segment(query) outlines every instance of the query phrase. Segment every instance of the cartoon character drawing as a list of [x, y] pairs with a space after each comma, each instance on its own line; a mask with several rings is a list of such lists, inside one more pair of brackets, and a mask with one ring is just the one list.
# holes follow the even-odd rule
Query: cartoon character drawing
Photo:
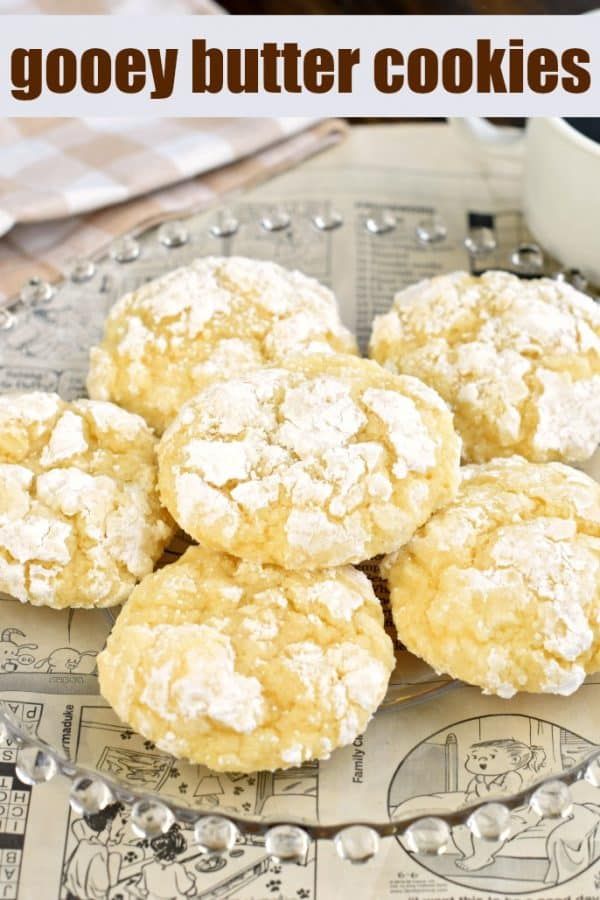
[[[465, 806], [502, 795], [513, 795], [535, 780], [546, 761], [546, 753], [542, 747], [529, 745], [522, 741], [507, 738], [481, 741], [471, 745], [465, 763], [466, 770], [474, 775], [467, 787], [465, 794]], [[540, 816], [527, 806], [514, 811], [511, 815], [510, 833], [505, 839], [493, 842], [476, 838], [467, 826], [458, 826], [453, 829], [453, 840], [461, 855], [455, 862], [458, 867], [467, 871], [479, 870], [492, 864], [497, 854], [507, 841], [514, 838], [539, 822]]]
[[174, 824], [164, 835], [157, 836], [150, 841], [150, 846], [154, 854], [154, 859], [142, 866], [139, 880], [128, 888], [133, 897], [145, 898], [143, 900], [176, 900], [183, 897], [193, 897], [196, 893], [196, 883], [194, 878], [177, 858], [187, 850], [187, 842], [178, 824]]
[[[451, 723], [417, 743], [401, 760], [390, 782], [388, 806], [392, 819], [408, 816], [452, 813], [470, 806], [478, 807], [495, 800], [501, 802], [517, 793], [528, 791], [543, 777], [556, 776], [597, 749], [597, 743], [554, 722], [518, 713], [475, 716]], [[535, 891], [558, 885], [586, 871], [600, 859], [600, 789], [583, 779], [570, 785], [571, 803], [560, 818], [542, 817], [524, 800], [508, 814], [505, 830], [498, 841], [478, 839], [466, 824], [452, 827], [447, 853], [429, 858], [416, 857], [401, 837], [398, 842], [421, 866], [445, 880], [480, 890], [495, 891], [507, 896]], [[423, 773], [427, 773], [427, 790], [423, 792]]]
[[536, 778], [546, 762], [546, 752], [542, 747], [529, 745], [513, 738], [480, 741], [470, 746], [465, 765], [466, 770], [474, 775], [466, 788], [465, 805], [488, 799], [492, 795], [496, 796], [500, 794], [511, 795], [518, 792], [525, 786]]
[[96, 668], [96, 651], [90, 650], [81, 652], [71, 647], [64, 647], [53, 650], [47, 657], [36, 662], [34, 668], [39, 669], [46, 667], [46, 672], [49, 673], [57, 672], [62, 673], [71, 673], [76, 671], [82, 674], [91, 674], [95, 672]]
[[27, 637], [22, 630], [9, 627], [2, 630], [0, 634], [0, 672], [13, 672], [22, 667], [30, 666], [35, 662], [35, 658], [30, 651], [38, 648], [38, 644], [30, 643], [18, 644], [12, 636], [16, 634], [22, 637]]
[[105, 900], [110, 890], [118, 881], [121, 862], [120, 854], [110, 848], [120, 843], [122, 835], [120, 827], [115, 827], [115, 822], [120, 822], [123, 804], [114, 802], [95, 814], [84, 815], [83, 819], [74, 822], [72, 829], [77, 845], [66, 864], [63, 878], [66, 891], [65, 900]]

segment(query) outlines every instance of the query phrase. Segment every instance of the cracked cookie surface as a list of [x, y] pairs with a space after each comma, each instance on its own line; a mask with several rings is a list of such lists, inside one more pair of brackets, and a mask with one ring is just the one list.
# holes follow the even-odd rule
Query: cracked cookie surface
[[135, 589], [122, 611], [98, 661], [101, 692], [120, 717], [163, 750], [220, 771], [248, 771], [294, 767], [309, 759], [328, 757], [334, 748], [349, 744], [363, 730], [384, 696], [394, 662], [391, 640], [384, 631], [382, 611], [366, 576], [349, 566], [315, 572], [291, 572], [192, 547], [176, 562], [151, 575]]
[[492, 271], [476, 277], [460, 271], [424, 281], [398, 293], [391, 310], [374, 321], [369, 355], [390, 369], [419, 377], [438, 391], [454, 411], [455, 425], [462, 438], [465, 461], [484, 462], [495, 457], [519, 454], [532, 461], [580, 462], [591, 457], [600, 441], [600, 307], [590, 298], [564, 282], [547, 279], [524, 280], [506, 272]]
[[390, 588], [392, 612], [400, 641], [438, 670], [483, 688], [486, 692], [508, 697], [519, 691], [571, 694], [583, 681], [586, 673], [600, 670], [600, 485], [583, 473], [559, 463], [535, 464], [517, 457], [464, 467], [458, 497], [429, 520], [405, 547], [382, 563]]
[[25, 602], [53, 607], [104, 607], [124, 602], [136, 582], [151, 571], [173, 532], [171, 520], [160, 504], [157, 487], [156, 438], [143, 420], [111, 404], [86, 400], [66, 404], [55, 394], [36, 392], [28, 394], [0, 396], [0, 591]]
[[436, 393], [415, 378], [393, 375], [372, 362], [349, 356], [308, 356], [289, 361], [286, 368], [270, 367], [209, 385], [187, 404], [163, 436], [158, 450], [161, 498], [178, 523], [203, 546], [233, 553], [239, 557], [301, 570], [360, 561], [399, 548], [437, 507], [450, 500], [457, 486], [460, 442], [453, 429], [451, 414]]
[[121, 298], [112, 308], [107, 319], [102, 343], [91, 351], [87, 389], [92, 398], [114, 401], [143, 417], [161, 434], [183, 404], [214, 376], [225, 377], [271, 362], [284, 360], [291, 353], [357, 352], [355, 339], [341, 323], [334, 293], [314, 279], [271, 262], [235, 257], [205, 257], [150, 282]]

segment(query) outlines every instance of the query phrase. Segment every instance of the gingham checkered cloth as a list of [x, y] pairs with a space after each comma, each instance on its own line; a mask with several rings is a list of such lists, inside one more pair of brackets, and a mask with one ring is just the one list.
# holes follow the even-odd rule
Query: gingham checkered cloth
[[[32, 275], [54, 280], [67, 270], [75, 259], [97, 253], [117, 237], [191, 208], [198, 209], [215, 204], [220, 196], [257, 182], [300, 161], [340, 138], [346, 127], [339, 121], [322, 122], [306, 119], [22, 119], [0, 120], [0, 304], [16, 294]], [[0, 0], [0, 13], [82, 12], [82, 0]], [[85, 13], [164, 13], [164, 0], [86, 0]], [[210, 0], [177, 0], [169, 6], [169, 12], [210, 14], [222, 11]]]
[[334, 121], [315, 124], [306, 120], [236, 119], [78, 120], [17, 119], [0, 122], [0, 235], [0, 303], [15, 294], [32, 275], [52, 279], [65, 272], [76, 258], [95, 254], [118, 236], [190, 208], [200, 209], [215, 204], [220, 196], [259, 181], [294, 164], [339, 139], [345, 125]]

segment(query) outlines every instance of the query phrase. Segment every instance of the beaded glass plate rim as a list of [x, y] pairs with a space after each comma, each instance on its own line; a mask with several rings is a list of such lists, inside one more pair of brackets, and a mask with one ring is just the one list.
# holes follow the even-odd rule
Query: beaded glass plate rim
[[[37, 302], [49, 300], [61, 283], [70, 280], [80, 284], [90, 281], [96, 273], [96, 266], [110, 259], [121, 264], [129, 264], [139, 259], [141, 251], [140, 243], [154, 233], [158, 242], [167, 250], [177, 249], [187, 244], [193, 236], [185, 223], [196, 217], [214, 217], [205, 230], [215, 238], [226, 238], [234, 236], [245, 223], [235, 216], [235, 205], [241, 202], [240, 192], [236, 191], [211, 207], [196, 206], [170, 213], [118, 236], [86, 256], [72, 257], [55, 280], [48, 282], [36, 276], [28, 280], [19, 293], [0, 301], [0, 312], [7, 316], [19, 302], [26, 302], [27, 291], [38, 293]], [[506, 255], [506, 269], [525, 278], [545, 276], [568, 281], [582, 291], [588, 291], [588, 281], [580, 270], [552, 264], [548, 270], [546, 256], [538, 244], [529, 241], [512, 248]], [[462, 241], [477, 275], [485, 270], [485, 258], [497, 248], [496, 237], [490, 238], [490, 228], [474, 225], [469, 227]], [[397, 220], [392, 208], [376, 202], [361, 216], [364, 229], [376, 238], [393, 232], [397, 226]], [[436, 245], [445, 241], [448, 235], [445, 222], [439, 215], [432, 212], [428, 217], [418, 222], [414, 234], [415, 246]], [[294, 221], [283, 204], [268, 203], [257, 222], [264, 231], [275, 232], [287, 231]], [[337, 229], [344, 225], [344, 217], [326, 197], [320, 208], [307, 216], [316, 231], [323, 233]], [[0, 319], [0, 328], [5, 324]]]
[[[352, 862], [365, 862], [376, 854], [380, 837], [394, 837], [404, 840], [413, 852], [427, 855], [444, 853], [454, 825], [465, 825], [485, 840], [497, 840], [509, 811], [525, 804], [534, 805], [542, 816], [557, 818], [568, 814], [570, 806], [569, 786], [582, 778], [600, 787], [600, 751], [596, 751], [560, 774], [547, 777], [508, 797], [463, 807], [452, 812], [406, 816], [383, 822], [350, 821], [333, 824], [245, 816], [234, 813], [218, 815], [164, 801], [158, 794], [131, 790], [91, 769], [79, 766], [43, 740], [30, 734], [1, 707], [5, 701], [0, 700], [0, 743], [10, 740], [18, 746], [17, 775], [30, 785], [49, 781], [59, 773], [72, 781], [70, 801], [74, 809], [83, 811], [77, 793], [83, 784], [101, 787], [106, 800], [97, 809], [117, 800], [132, 807], [132, 816], [141, 837], [166, 832], [175, 821], [196, 826], [196, 839], [208, 852], [221, 853], [230, 847], [224, 843], [220, 848], [218, 838], [211, 842], [202, 831], [202, 824], [229, 832], [232, 841], [238, 833], [265, 835], [268, 854], [279, 860], [295, 862], [305, 856], [310, 840], [332, 839], [340, 856]], [[191, 235], [184, 222], [196, 216], [216, 216], [207, 231], [215, 238], [231, 237], [242, 224], [228, 206], [218, 205], [211, 210], [192, 209], [170, 215], [118, 238], [88, 257], [72, 260], [70, 269], [51, 284], [35, 276], [28, 280], [19, 294], [0, 303], [0, 314], [10, 317], [15, 306], [49, 302], [65, 281], [83, 284], [92, 280], [103, 261], [132, 266], [140, 259], [143, 242], [155, 235], [158, 242], [169, 251], [189, 243]], [[551, 273], [543, 271], [544, 256], [537, 245], [528, 244], [513, 249], [509, 255], [510, 269], [517, 274], [533, 277], [543, 275], [573, 281], [582, 291], [588, 287], [576, 270], [562, 269]], [[459, 683], [451, 681], [433, 686], [427, 682], [415, 687], [422, 688], [396, 701], [390, 700], [382, 706], [406, 705], [436, 697]], [[375, 238], [394, 230], [396, 222], [387, 209], [382, 208], [365, 215], [363, 225]], [[343, 217], [325, 200], [323, 210], [310, 216], [315, 229], [322, 232], [343, 226]], [[274, 206], [266, 210], [259, 223], [266, 231], [281, 231], [290, 228], [291, 219], [284, 208]], [[474, 236], [468, 232], [464, 242], [473, 260], [482, 263], [486, 248], [469, 246]], [[519, 263], [521, 251], [524, 257], [537, 257], [533, 272], [525, 272]], [[443, 241], [447, 234], [436, 220], [435, 242]], [[415, 243], [423, 243], [426, 222], [417, 227]]]
[[[465, 824], [479, 839], [496, 841], [505, 833], [510, 812], [525, 805], [532, 807], [542, 818], [560, 819], [570, 815], [572, 803], [569, 787], [583, 778], [595, 787], [600, 786], [600, 751], [596, 750], [562, 773], [541, 779], [509, 797], [468, 805], [452, 812], [404, 816], [384, 822], [367, 822], [359, 821], [325, 824], [277, 818], [258, 819], [231, 813], [216, 815], [165, 801], [150, 793], [130, 791], [116, 782], [89, 769], [78, 766], [41, 739], [25, 733], [9, 715], [0, 708], [0, 742], [13, 741], [18, 747], [16, 770], [19, 778], [27, 784], [33, 785], [51, 781], [58, 773], [72, 780], [70, 803], [76, 810], [85, 812], [77, 793], [83, 782], [100, 785], [106, 789], [106, 798], [94, 811], [116, 801], [132, 807], [132, 817], [137, 821], [136, 830], [141, 836], [152, 837], [167, 831], [175, 822], [195, 826], [197, 833], [202, 833], [202, 825], [228, 826], [231, 833], [264, 835], [267, 841], [276, 832], [283, 841], [282, 829], [290, 829], [286, 840], [293, 844], [296, 838], [297, 851], [282, 856], [273, 849], [269, 854], [282, 860], [296, 861], [305, 853], [308, 841], [322, 839], [334, 840], [339, 855], [354, 862], [363, 862], [375, 854], [380, 837], [395, 837], [404, 840], [413, 853], [427, 855], [439, 855], [445, 851], [450, 840], [452, 827]], [[352, 829], [361, 829], [363, 844], [371, 848], [364, 859], [353, 859], [347, 844], [355, 847], [361, 843], [360, 834], [354, 833], [354, 839], [344, 840]], [[223, 853], [228, 847], [211, 846], [204, 838], [206, 852]]]

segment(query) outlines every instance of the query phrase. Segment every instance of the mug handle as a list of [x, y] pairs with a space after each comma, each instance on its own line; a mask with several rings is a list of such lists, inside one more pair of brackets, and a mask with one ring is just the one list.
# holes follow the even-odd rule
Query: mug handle
[[448, 121], [451, 127], [461, 136], [485, 151], [513, 157], [520, 156], [524, 148], [525, 131], [512, 126], [506, 127], [500, 127], [480, 117], [450, 117]]

